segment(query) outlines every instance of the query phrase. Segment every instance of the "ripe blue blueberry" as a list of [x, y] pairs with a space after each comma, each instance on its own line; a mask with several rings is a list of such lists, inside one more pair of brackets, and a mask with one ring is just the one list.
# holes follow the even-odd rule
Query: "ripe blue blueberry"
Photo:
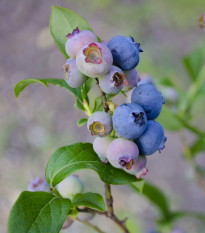
[[128, 84], [123, 87], [124, 92], [125, 91], [128, 91], [132, 89], [132, 88], [137, 86], [138, 80], [138, 74], [136, 70], [137, 69], [133, 69], [129, 71], [125, 71], [126, 79], [126, 80]]
[[134, 103], [127, 103], [129, 104], [124, 104], [120, 105], [114, 110], [113, 117], [113, 127], [118, 135], [124, 138], [129, 139], [135, 139], [141, 136], [145, 130], [146, 128], [147, 122], [147, 118], [143, 108], [138, 105]]
[[157, 118], [160, 113], [162, 108], [162, 104], [164, 103], [163, 97], [159, 91], [151, 84], [144, 84], [137, 86], [134, 90], [131, 97], [131, 102], [140, 105], [144, 110], [147, 116], [147, 119], [150, 120]]
[[76, 63], [79, 70], [84, 74], [89, 77], [94, 78], [104, 75], [109, 71], [112, 65], [113, 59], [112, 55], [110, 51], [106, 45], [102, 43], [91, 43], [82, 47], [77, 54], [76, 59]]
[[65, 80], [69, 86], [73, 87], [74, 88], [80, 87], [88, 78], [77, 69], [76, 63], [76, 59], [68, 59], [65, 64], [63, 68], [64, 68]]
[[117, 138], [110, 143], [107, 150], [107, 156], [108, 160], [112, 166], [123, 169], [124, 167], [126, 170], [130, 170], [135, 162], [136, 162], [138, 158], [139, 152], [137, 145], [133, 142], [132, 141], [121, 138]]
[[95, 112], [89, 116], [87, 124], [87, 127], [92, 136], [96, 135], [99, 136], [103, 137], [106, 136], [111, 133], [112, 129], [112, 121], [111, 116], [107, 113], [102, 111], [99, 111]]
[[119, 91], [124, 87], [122, 86], [127, 84], [126, 80], [126, 76], [125, 75], [120, 68], [116, 67], [117, 66], [112, 66], [109, 72], [105, 75], [100, 77], [99, 82], [100, 87], [103, 91], [104, 92], [110, 94], [110, 93], [115, 94], [119, 92]]
[[59, 193], [63, 198], [67, 198], [72, 199], [74, 195], [76, 195], [78, 193], [82, 193], [83, 191], [84, 186], [82, 181], [78, 178], [79, 177], [75, 175], [71, 175], [67, 177], [66, 178], [56, 185], [56, 188]]
[[75, 28], [72, 33], [70, 33], [66, 36], [68, 40], [67, 41], [65, 47], [65, 49], [69, 57], [74, 58], [76, 57], [77, 53], [81, 48], [87, 44], [94, 42], [97, 42], [98, 40], [96, 36], [93, 32], [87, 30], [81, 31], [80, 31], [77, 26], [76, 30]]
[[137, 160], [133, 165], [131, 169], [130, 170], [124, 169], [127, 173], [134, 175], [135, 175], [137, 179], [140, 179], [142, 176], [147, 174], [148, 170], [146, 167], [146, 164], [147, 160], [145, 156], [140, 155]]
[[113, 138], [109, 136], [105, 137], [96, 137], [93, 143], [93, 148], [96, 153], [101, 161], [104, 163], [107, 163], [108, 162], [106, 154], [107, 149], [109, 145], [113, 140]]
[[114, 65], [115, 65], [126, 71], [134, 69], [138, 64], [139, 62], [139, 52], [142, 52], [142, 50], [139, 43], [135, 43], [133, 38], [131, 36], [128, 38], [124, 36], [120, 36], [120, 35], [112, 38], [108, 41], [107, 45], [111, 52], [113, 56], [113, 61]]
[[164, 135], [164, 131], [162, 127], [158, 122], [150, 120], [150, 121], [147, 122], [147, 127], [145, 131], [141, 137], [135, 140], [134, 140], [138, 146], [139, 150], [141, 155], [150, 155], [156, 152], [157, 151], [161, 152], [161, 150], [163, 150], [165, 146], [164, 145], [167, 139]]

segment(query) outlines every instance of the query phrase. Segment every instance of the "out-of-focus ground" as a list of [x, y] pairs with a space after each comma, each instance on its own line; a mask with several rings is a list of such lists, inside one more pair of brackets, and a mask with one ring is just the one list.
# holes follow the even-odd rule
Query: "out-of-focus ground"
[[[87, 20], [95, 32], [102, 38], [106, 40], [115, 35], [122, 34], [128, 36], [130, 33], [141, 46], [144, 51], [137, 71], [149, 73], [155, 78], [170, 76], [180, 86], [188, 86], [189, 82], [185, 72], [181, 65], [181, 59], [183, 55], [189, 52], [194, 48], [199, 47], [205, 43], [205, 32], [199, 29], [197, 20], [205, 9], [204, 0], [157, 1], [145, 0], [97, 0], [93, 1], [87, 0], [52, 1], [48, 0], [0, 0], [0, 7], [0, 188], [0, 232], [5, 233], [8, 215], [11, 207], [21, 191], [26, 189], [28, 181], [34, 176], [43, 176], [46, 164], [50, 156], [58, 147], [80, 141], [85, 142], [94, 140], [88, 134], [86, 127], [78, 128], [76, 124], [78, 119], [84, 114], [73, 108], [74, 99], [70, 94], [60, 88], [51, 86], [47, 88], [40, 85], [30, 86], [24, 90], [17, 100], [13, 94], [13, 86], [22, 79], [31, 78], [63, 78], [63, 72], [62, 67], [65, 60], [53, 42], [49, 32], [48, 24], [51, 4], [70, 8]], [[195, 183], [189, 166], [183, 160], [181, 156], [181, 145], [177, 134], [165, 132], [168, 139], [164, 153], [150, 156], [148, 163], [149, 172], [145, 179], [154, 183], [164, 191], [171, 203], [172, 209], [176, 210], [181, 209], [204, 212], [205, 202], [204, 196]], [[144, 198], [136, 195], [125, 186], [116, 186], [112, 188], [114, 199], [114, 206], [117, 213], [123, 216], [133, 215], [133, 220], [137, 224], [136, 231], [143, 232], [154, 227], [154, 219], [158, 214], [155, 208]], [[86, 191], [95, 191], [103, 194], [103, 185], [94, 172], [86, 170], [78, 173], [86, 185]], [[204, 233], [204, 226], [198, 221], [191, 218], [182, 219], [176, 224], [190, 233]], [[103, 217], [95, 217], [94, 222], [99, 225], [107, 232], [121, 232], [115, 226]], [[80, 223], [74, 223], [67, 232], [93, 232]], [[199, 123], [204, 125], [204, 114], [197, 115]], [[204, 163], [203, 154], [197, 158], [197, 162]]]

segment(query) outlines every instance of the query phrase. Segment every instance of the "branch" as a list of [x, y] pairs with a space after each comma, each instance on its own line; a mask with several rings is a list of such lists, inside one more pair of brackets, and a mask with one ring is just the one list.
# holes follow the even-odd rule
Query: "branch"
[[[114, 213], [113, 204], [113, 200], [111, 192], [111, 188], [109, 184], [105, 184], [105, 193], [107, 209], [109, 211], [103, 212], [105, 216], [106, 216], [114, 221], [124, 232], [125, 233], [129, 233], [129, 232], [125, 225], [125, 220], [119, 220]], [[102, 98], [103, 108], [105, 112], [109, 112], [109, 106], [107, 105], [107, 101], [105, 93], [102, 91], [99, 85], [99, 81], [97, 77], [96, 79], [96, 83], [100, 92]]]
[[198, 168], [193, 159], [192, 153], [189, 147], [189, 144], [188, 146], [184, 137], [183, 133], [180, 134], [180, 135], [182, 143], [183, 148], [182, 148], [184, 156], [186, 160], [189, 164], [193, 170], [194, 172], [195, 179], [198, 185], [201, 189], [204, 195], [205, 195], [205, 183], [203, 179], [202, 175]]
[[102, 233], [106, 233], [100, 229], [96, 226], [86, 221], [83, 221], [77, 218], [76, 220], [88, 226], [93, 229], [97, 232]]

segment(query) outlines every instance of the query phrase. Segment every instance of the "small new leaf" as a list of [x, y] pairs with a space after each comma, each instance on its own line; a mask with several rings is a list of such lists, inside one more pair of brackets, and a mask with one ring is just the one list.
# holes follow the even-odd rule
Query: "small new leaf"
[[79, 127], [83, 126], [88, 120], [87, 118], [80, 118], [82, 119], [78, 120], [77, 125]]
[[87, 193], [80, 194], [80, 193], [75, 195], [72, 200], [72, 206], [83, 206], [87, 207], [101, 211], [105, 211], [105, 204], [103, 199], [102, 196], [96, 193], [87, 192]]

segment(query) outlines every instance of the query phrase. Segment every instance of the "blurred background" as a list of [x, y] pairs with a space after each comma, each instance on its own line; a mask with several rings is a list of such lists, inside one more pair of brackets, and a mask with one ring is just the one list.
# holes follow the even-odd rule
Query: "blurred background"
[[[118, 35], [133, 36], [136, 42], [140, 42], [143, 50], [140, 63], [137, 69], [139, 73], [147, 73], [155, 79], [170, 76], [174, 83], [181, 87], [186, 87], [190, 84], [181, 62], [182, 57], [196, 48], [202, 48], [205, 43], [205, 32], [199, 28], [197, 20], [205, 9], [204, 0], [182, 0], [176, 1], [160, 0], [156, 1], [148, 0], [57, 0], [46, 0], [42, 1], [36, 0], [0, 0], [0, 7], [0, 158], [0, 233], [6, 233], [6, 228], [8, 216], [11, 207], [22, 190], [26, 190], [29, 180], [37, 176], [44, 176], [45, 167], [50, 156], [59, 147], [77, 142], [92, 142], [93, 138], [89, 135], [85, 125], [78, 129], [77, 122], [84, 114], [73, 107], [74, 98], [63, 89], [52, 86], [46, 88], [40, 85], [31, 85], [22, 92], [17, 100], [14, 96], [13, 89], [15, 84], [22, 79], [31, 78], [63, 78], [63, 66], [65, 59], [51, 38], [48, 25], [51, 5], [55, 5], [70, 8], [85, 19], [101, 39], [108, 40], [113, 36]], [[181, 146], [178, 134], [172, 132], [165, 132], [168, 139], [163, 153], [151, 156], [148, 161], [149, 172], [145, 179], [158, 186], [167, 196], [173, 210], [190, 210], [204, 213], [205, 201], [203, 194], [193, 179], [192, 171], [181, 155]], [[143, 197], [134, 193], [127, 186], [112, 186], [115, 212], [120, 216], [131, 216], [136, 228], [136, 232], [146, 232], [155, 227], [154, 219], [159, 214], [154, 207]], [[91, 191], [104, 194], [103, 184], [94, 172], [86, 170], [77, 172], [85, 184], [85, 191]], [[176, 226], [184, 229], [188, 233], [200, 233], [205, 232], [204, 227], [197, 219], [185, 218], [177, 222]], [[98, 225], [102, 225], [102, 229], [107, 232], [121, 232], [118, 228], [108, 220], [103, 217], [95, 217], [93, 222]], [[197, 116], [197, 124], [204, 128], [204, 99], [196, 101], [196, 109], [200, 110]], [[66, 231], [75, 233], [94, 232], [80, 223], [76, 222]], [[197, 157], [197, 162], [205, 167], [204, 153]], [[187, 133], [188, 140], [192, 140], [191, 136]], [[125, 102], [123, 96], [120, 101]]]

